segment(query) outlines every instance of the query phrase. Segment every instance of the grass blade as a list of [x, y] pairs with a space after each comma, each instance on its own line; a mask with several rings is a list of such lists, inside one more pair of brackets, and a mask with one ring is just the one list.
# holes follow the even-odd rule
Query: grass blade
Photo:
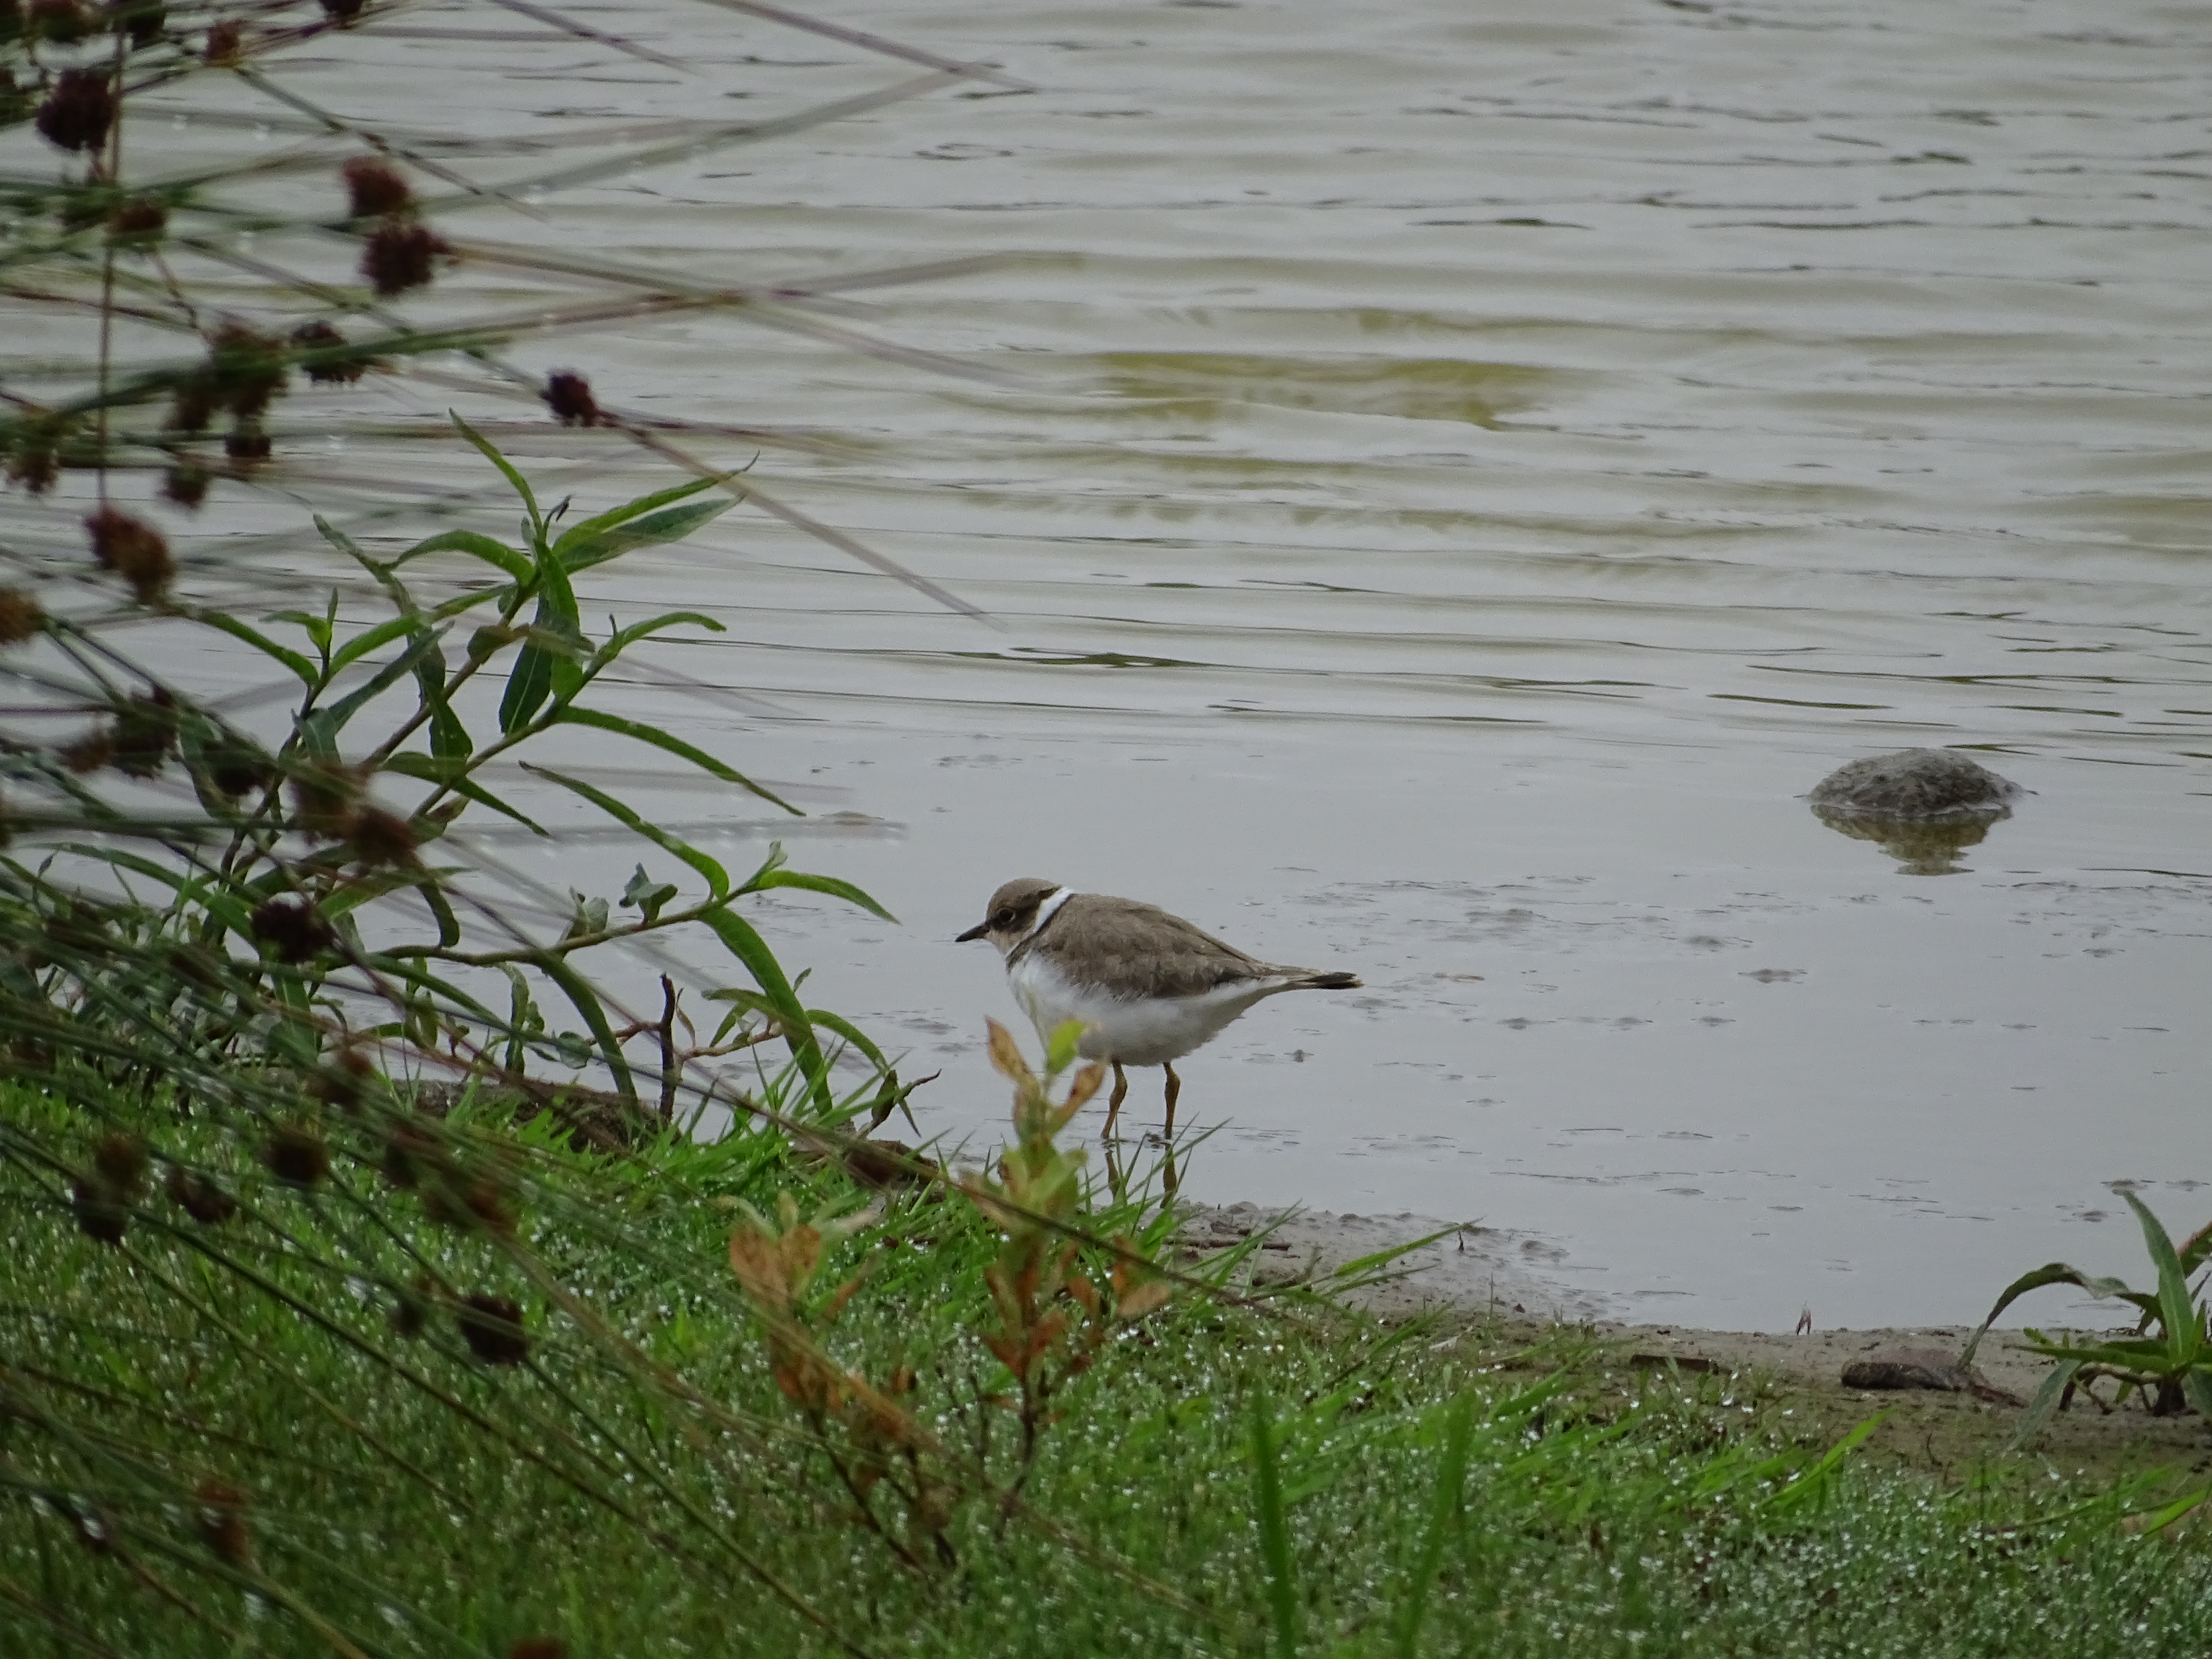
[[1299, 1611], [1272, 1411], [1265, 1394], [1255, 1395], [1250, 1408], [1250, 1431], [1255, 1468], [1256, 1511], [1278, 1659], [1295, 1659], [1299, 1645]]

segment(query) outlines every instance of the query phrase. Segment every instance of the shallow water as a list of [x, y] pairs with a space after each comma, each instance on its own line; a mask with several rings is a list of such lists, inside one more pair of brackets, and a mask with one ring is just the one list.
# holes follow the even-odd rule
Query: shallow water
[[[2142, 3], [1561, 2], [941, 6], [866, 0], [839, 21], [1003, 65], [1037, 90], [941, 98], [562, 193], [544, 223], [499, 206], [453, 216], [452, 233], [742, 283], [994, 253], [989, 270], [855, 298], [849, 325], [999, 376], [962, 380], [703, 313], [516, 349], [518, 362], [584, 367], [606, 402], [808, 433], [828, 447], [720, 442], [787, 499], [982, 608], [979, 623], [742, 509], [684, 549], [634, 558], [600, 584], [599, 608], [700, 607], [730, 631], [653, 659], [692, 684], [636, 679], [627, 698], [828, 815], [783, 830], [757, 805], [655, 774], [633, 750], [584, 755], [635, 800], [713, 837], [790, 839], [797, 863], [860, 880], [902, 918], [896, 931], [801, 897], [764, 908], [814, 1000], [911, 1048], [925, 1132], [986, 1139], [1003, 1112], [980, 1022], [1016, 1016], [988, 950], [948, 942], [1015, 873], [1154, 899], [1267, 958], [1360, 971], [1364, 992], [1277, 1000], [1185, 1063], [1184, 1116], [1213, 1130], [1187, 1173], [1193, 1194], [1483, 1221], [1541, 1236], [1531, 1255], [1622, 1315], [1735, 1328], [1972, 1321], [2014, 1273], [2054, 1257], [2141, 1276], [2141, 1244], [2112, 1183], [2131, 1180], [2175, 1227], [2200, 1224], [2212, 1165], [2203, 1012], [2212, 967], [2212, 608], [2207, 602], [2208, 21], [2201, 7]], [[483, 136], [571, 113], [726, 121], [883, 83], [851, 53], [668, 3], [568, 10], [694, 62], [690, 77], [574, 44], [474, 46], [429, 37], [465, 8], [426, 8], [387, 38], [382, 119]], [[1822, 827], [1797, 797], [1842, 760], [1909, 745], [1961, 744], [2034, 793], [1938, 878]], [[501, 853], [552, 882], [617, 887], [642, 848], [612, 836]], [[455, 394], [408, 375], [349, 395], [380, 416], [433, 418]], [[461, 109], [436, 69], [492, 52], [514, 72]], [[577, 291], [529, 273], [483, 274], [522, 312]], [[288, 462], [301, 495], [328, 506], [339, 482]], [[596, 453], [581, 437], [518, 445], [539, 458]]]

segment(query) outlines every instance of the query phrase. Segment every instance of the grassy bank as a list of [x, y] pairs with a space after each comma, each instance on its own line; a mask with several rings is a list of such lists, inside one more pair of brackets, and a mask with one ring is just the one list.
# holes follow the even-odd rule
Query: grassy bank
[[[764, 1131], [696, 1146], [672, 1138], [631, 1156], [579, 1155], [556, 1132], [462, 1122], [452, 1132], [505, 1169], [514, 1236], [459, 1228], [365, 1157], [303, 1185], [221, 1123], [109, 1100], [143, 1116], [149, 1160], [112, 1243], [82, 1193], [18, 1160], [4, 1167], [5, 1479], [40, 1501], [0, 1506], [0, 1622], [9, 1653], [502, 1653], [540, 1638], [588, 1655], [784, 1653], [2173, 1653], [2212, 1648], [2212, 1563], [2199, 1536], [2130, 1525], [2176, 1489], [2156, 1477], [2082, 1482], [1996, 1457], [1948, 1481], [1838, 1451], [1849, 1420], [1739, 1376], [1636, 1370], [1577, 1334], [1365, 1321], [1300, 1298], [1253, 1304], [1187, 1287], [1099, 1340], [1088, 1367], [1068, 1367], [1025, 1469], [1014, 1375], [989, 1345], [1005, 1322], [988, 1280], [1007, 1243], [976, 1203], [927, 1189], [890, 1200]], [[792, 1308], [837, 1368], [887, 1393], [932, 1441], [906, 1504], [896, 1435], [872, 1484], [848, 1416], [809, 1414], [775, 1316], [730, 1273], [732, 1231], [793, 1238], [792, 1216], [824, 1217], [825, 1259]], [[58, 1145], [82, 1111], [16, 1086], [0, 1103], [8, 1121]], [[1086, 1231], [1149, 1242], [1135, 1208], [1081, 1214]], [[218, 1188], [239, 1204], [227, 1219], [198, 1219], [172, 1194]], [[473, 1325], [464, 1294], [513, 1303], [513, 1326]], [[1103, 1285], [1113, 1264], [1090, 1247], [1078, 1253]]]

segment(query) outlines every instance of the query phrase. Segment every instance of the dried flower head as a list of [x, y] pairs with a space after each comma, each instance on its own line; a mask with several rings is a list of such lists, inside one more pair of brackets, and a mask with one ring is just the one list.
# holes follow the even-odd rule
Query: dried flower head
[[364, 1086], [374, 1074], [374, 1065], [358, 1048], [349, 1044], [335, 1049], [327, 1064], [319, 1070], [310, 1087], [316, 1098], [348, 1111], [359, 1105]]
[[264, 792], [275, 775], [274, 763], [264, 754], [242, 740], [219, 747], [210, 755], [208, 774], [210, 782], [222, 794], [234, 799]]
[[112, 742], [107, 731], [101, 728], [62, 747], [58, 753], [64, 767], [72, 774], [82, 775], [98, 772], [112, 763], [115, 756]]
[[88, 37], [94, 31], [94, 23], [77, 0], [32, 0], [25, 22], [25, 32], [33, 39], [64, 45], [75, 44]]
[[148, 1146], [143, 1137], [118, 1131], [101, 1139], [94, 1150], [94, 1168], [102, 1181], [119, 1196], [134, 1197], [141, 1191], [149, 1162]]
[[20, 484], [32, 495], [42, 495], [52, 488], [58, 477], [59, 459], [58, 446], [49, 432], [33, 431], [20, 434], [8, 453], [6, 471], [9, 482]]
[[528, 1338], [522, 1327], [522, 1312], [518, 1304], [510, 1298], [479, 1293], [465, 1297], [457, 1313], [460, 1331], [472, 1353], [479, 1361], [490, 1365], [507, 1366], [520, 1364], [527, 1355]]
[[110, 239], [119, 246], [146, 246], [158, 240], [167, 224], [167, 205], [157, 197], [143, 196], [130, 199], [118, 205], [107, 218]]
[[319, 1136], [302, 1123], [279, 1125], [260, 1151], [261, 1162], [279, 1181], [304, 1188], [313, 1187], [327, 1176], [331, 1169], [328, 1151]]
[[272, 453], [272, 442], [268, 434], [254, 424], [242, 422], [224, 438], [225, 454], [233, 460], [246, 465], [252, 465], [269, 460]]
[[345, 337], [329, 323], [318, 319], [305, 324], [295, 330], [290, 339], [295, 350], [315, 355], [301, 364], [310, 381], [319, 384], [351, 384], [359, 380], [370, 362], [368, 357], [349, 351]]
[[288, 374], [284, 348], [279, 341], [234, 320], [220, 325], [208, 339], [210, 360], [204, 372], [210, 382], [215, 404], [244, 421], [264, 414], [276, 396], [284, 390]]
[[76, 68], [63, 70], [34, 117], [37, 130], [55, 146], [72, 153], [98, 149], [106, 138], [116, 115], [117, 101], [106, 69]]
[[258, 906], [251, 915], [250, 924], [254, 938], [271, 946], [279, 962], [295, 966], [337, 945], [337, 933], [328, 921], [307, 902], [291, 898], [272, 898]]
[[482, 1228], [502, 1237], [514, 1236], [516, 1218], [512, 1188], [497, 1177], [487, 1176], [470, 1179], [459, 1178], [457, 1172], [447, 1170], [447, 1178], [425, 1187], [422, 1197], [423, 1213], [434, 1222], [469, 1231]]
[[201, 1539], [212, 1553], [234, 1568], [245, 1569], [252, 1565], [251, 1540], [244, 1515], [249, 1501], [246, 1493], [221, 1481], [210, 1480], [202, 1482], [196, 1490], [198, 1527]]
[[356, 769], [333, 760], [318, 760], [301, 764], [289, 777], [297, 827], [301, 832], [321, 838], [337, 838], [346, 834], [357, 814], [362, 778]]
[[46, 620], [42, 609], [29, 594], [18, 588], [0, 589], [0, 645], [18, 643], [34, 636], [43, 629]]
[[153, 526], [112, 507], [106, 505], [83, 520], [95, 558], [101, 567], [122, 577], [142, 604], [153, 604], [163, 595], [174, 574], [174, 564], [165, 539]]
[[404, 177], [386, 161], [372, 156], [356, 155], [345, 161], [339, 170], [349, 192], [349, 217], [379, 217], [400, 212], [412, 206], [412, 191]]
[[221, 1225], [237, 1212], [237, 1200], [210, 1178], [181, 1168], [173, 1167], [164, 1186], [168, 1197], [196, 1220], [207, 1225]]
[[566, 1643], [558, 1638], [547, 1636], [519, 1638], [510, 1645], [507, 1659], [568, 1659], [568, 1650]]
[[211, 66], [221, 67], [234, 66], [242, 58], [242, 26], [235, 20], [224, 20], [213, 25], [208, 31], [204, 54], [205, 61]]
[[366, 240], [361, 268], [380, 297], [388, 298], [431, 283], [434, 258], [453, 254], [451, 246], [427, 227], [411, 220], [388, 218]]
[[561, 370], [550, 374], [542, 398], [562, 424], [572, 426], [591, 426], [601, 423], [605, 416], [597, 404], [586, 378], [573, 370]]
[[365, 8], [366, 0], [321, 0], [322, 8], [331, 21], [340, 27], [349, 26], [360, 16]]
[[166, 475], [163, 486], [163, 496], [175, 505], [196, 510], [204, 501], [211, 481], [211, 474], [204, 467], [187, 462], [172, 467]]
[[354, 857], [369, 866], [404, 865], [412, 860], [416, 842], [415, 832], [407, 819], [377, 806], [362, 805], [351, 814], [345, 825], [344, 838]]
[[117, 1194], [105, 1181], [94, 1175], [77, 1178], [72, 1184], [72, 1212], [79, 1231], [96, 1241], [112, 1245], [120, 1243], [126, 1231], [129, 1219], [128, 1199]]
[[112, 764], [130, 776], [140, 778], [156, 776], [178, 748], [179, 726], [173, 696], [165, 689], [158, 688], [149, 695], [133, 697], [117, 712], [107, 736]]
[[114, 0], [109, 9], [110, 25], [126, 33], [134, 47], [143, 49], [159, 43], [164, 36], [167, 20], [165, 0]]
[[417, 1185], [426, 1168], [434, 1168], [442, 1162], [442, 1148], [435, 1137], [420, 1127], [403, 1122], [394, 1127], [386, 1140], [381, 1168], [386, 1176], [396, 1188], [410, 1188]]

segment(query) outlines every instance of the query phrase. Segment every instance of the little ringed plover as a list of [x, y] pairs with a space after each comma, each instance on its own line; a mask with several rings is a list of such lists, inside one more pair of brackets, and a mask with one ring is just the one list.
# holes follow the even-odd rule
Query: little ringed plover
[[1358, 988], [1363, 982], [1354, 975], [1262, 963], [1153, 905], [1115, 896], [1073, 892], [1048, 880], [1023, 877], [1006, 883], [991, 896], [985, 921], [958, 936], [960, 943], [987, 939], [1004, 957], [1011, 987], [1043, 1037], [1071, 1018], [1088, 1026], [1078, 1048], [1084, 1057], [1110, 1061], [1115, 1076], [1105, 1132], [1109, 1135], [1128, 1087], [1124, 1066], [1161, 1066], [1165, 1073], [1166, 1134], [1171, 1137], [1180, 1081], [1171, 1062], [1207, 1042], [1254, 1004], [1285, 990]]

